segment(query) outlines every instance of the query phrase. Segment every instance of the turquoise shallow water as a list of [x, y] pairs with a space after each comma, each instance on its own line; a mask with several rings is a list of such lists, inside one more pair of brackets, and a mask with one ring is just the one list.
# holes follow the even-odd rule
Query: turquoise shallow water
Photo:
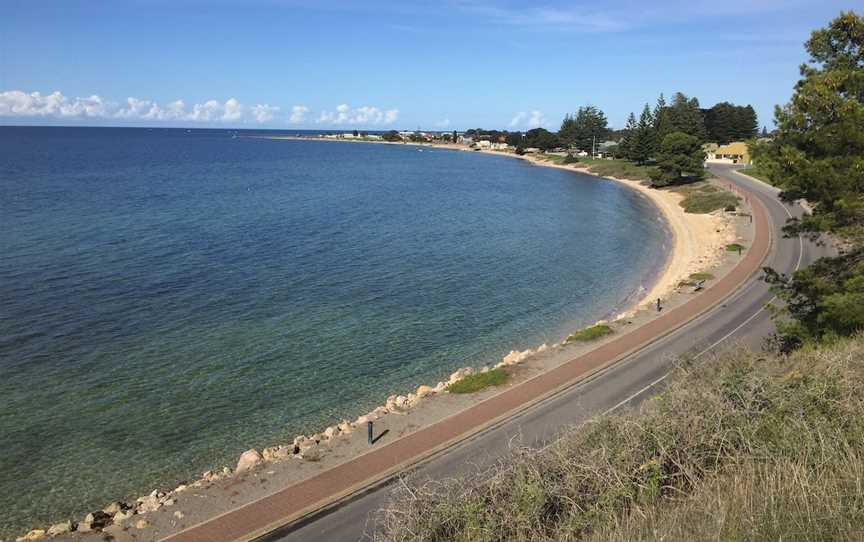
[[647, 199], [615, 183], [502, 157], [415, 147], [230, 138], [230, 132], [138, 129], [0, 128], [0, 441], [0, 537], [69, 514], [80, 515], [115, 498], [135, 495], [235, 461], [241, 451], [321, 428], [341, 418], [363, 414], [390, 395], [440, 380], [456, 367], [494, 362], [507, 352], [557, 340], [577, 326], [593, 322], [628, 303], [652, 277], [669, 242], [665, 226]]

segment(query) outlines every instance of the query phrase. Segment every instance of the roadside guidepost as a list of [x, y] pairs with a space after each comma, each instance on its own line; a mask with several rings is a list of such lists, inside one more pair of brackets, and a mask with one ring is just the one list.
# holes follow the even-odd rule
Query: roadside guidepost
[[656, 307], [657, 305], [657, 311], [658, 313], [662, 311], [661, 300], [660, 298], [657, 298]]
[[368, 422], [367, 420], [367, 428], [368, 442], [370, 446], [374, 443], [373, 434], [373, 421], [369, 420]]

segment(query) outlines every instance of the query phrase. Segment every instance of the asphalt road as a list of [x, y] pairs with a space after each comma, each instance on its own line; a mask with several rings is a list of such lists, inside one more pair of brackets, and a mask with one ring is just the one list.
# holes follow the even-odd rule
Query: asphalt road
[[[563, 429], [581, 424], [595, 415], [636, 404], [656, 393], [662, 387], [676, 355], [685, 354], [696, 356], [737, 343], [760, 349], [763, 339], [774, 330], [768, 310], [763, 309], [773, 296], [757, 274], [724, 302], [686, 325], [588, 380], [584, 381], [482, 433], [416, 466], [408, 476], [420, 480], [452, 477], [490, 465], [514, 445], [542, 446], [552, 441]], [[264, 537], [260, 541], [355, 541], [364, 539], [370, 531], [374, 513], [385, 505], [394, 479], [390, 479], [312, 516]], [[790, 216], [799, 216], [803, 211], [797, 206], [786, 206], [778, 200], [776, 189], [735, 173], [732, 166], [712, 165], [711, 170], [718, 177], [743, 187], [760, 199], [767, 209], [772, 228], [772, 247], [765, 264], [779, 271], [789, 273], [827, 254], [828, 249], [798, 238], [783, 238], [781, 228]]]

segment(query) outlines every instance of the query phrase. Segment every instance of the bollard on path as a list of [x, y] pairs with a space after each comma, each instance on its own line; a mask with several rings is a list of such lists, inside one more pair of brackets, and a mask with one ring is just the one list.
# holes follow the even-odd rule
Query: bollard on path
[[371, 421], [367, 421], [367, 426], [368, 442], [370, 446], [374, 443], [373, 434], [373, 421], [369, 420]]

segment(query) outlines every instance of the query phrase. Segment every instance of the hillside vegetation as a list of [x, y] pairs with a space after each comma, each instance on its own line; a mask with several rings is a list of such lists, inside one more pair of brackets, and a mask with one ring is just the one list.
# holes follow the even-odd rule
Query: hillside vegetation
[[826, 346], [799, 350], [787, 357], [737, 350], [694, 364], [683, 360], [674, 372], [669, 388], [638, 411], [597, 418], [583, 427], [571, 429], [547, 450], [519, 449], [497, 467], [469, 478], [405, 488], [378, 519], [376, 539], [381, 541], [632, 540], [847, 540], [864, 538], [864, 337], [859, 336]]

